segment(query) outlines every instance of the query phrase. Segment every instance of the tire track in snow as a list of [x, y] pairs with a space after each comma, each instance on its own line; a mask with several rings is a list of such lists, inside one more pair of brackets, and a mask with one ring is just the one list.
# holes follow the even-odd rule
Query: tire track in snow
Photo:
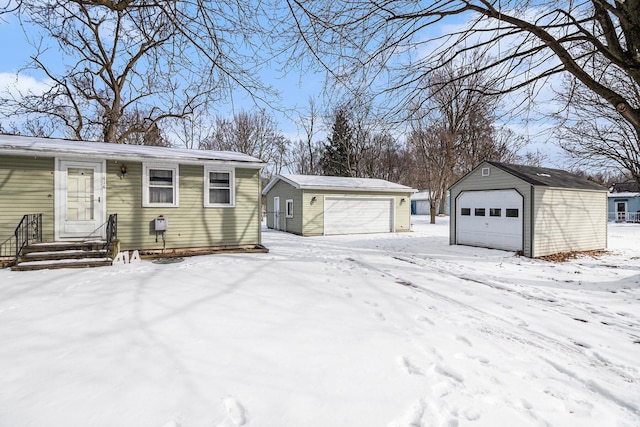
[[[628, 383], [640, 382], [640, 379], [629, 375], [622, 367], [611, 363], [557, 339], [512, 323], [503, 318], [484, 311], [435, 291], [425, 288], [390, 272], [381, 269], [366, 262], [349, 256], [346, 260], [354, 263], [367, 270], [375, 271], [385, 277], [389, 277], [396, 283], [468, 311], [467, 318], [474, 320], [482, 325], [477, 331], [494, 336], [499, 336], [509, 341], [521, 343], [526, 346], [534, 347], [546, 352], [552, 351], [580, 356], [587, 359], [586, 369], [596, 366], [613, 374]], [[590, 380], [586, 388], [618, 406], [636, 415], [640, 415], [640, 407], [617, 396], [611, 391], [605, 389], [594, 381]], [[462, 279], [462, 277], [440, 268], [432, 268], [432, 270], [441, 275]], [[513, 329], [524, 329], [525, 335], [534, 336], [541, 342], [535, 341], [513, 331]], [[573, 374], [567, 376], [581, 386], [585, 387], [585, 382]], [[504, 324], [504, 328], [496, 328], [492, 323]], [[550, 361], [542, 356], [538, 356], [548, 363]], [[553, 367], [557, 370], [558, 363]]]

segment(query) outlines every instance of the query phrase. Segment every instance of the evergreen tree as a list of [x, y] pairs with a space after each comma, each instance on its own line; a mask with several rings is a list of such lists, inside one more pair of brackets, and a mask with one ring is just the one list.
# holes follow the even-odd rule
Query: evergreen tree
[[325, 145], [322, 158], [322, 170], [324, 175], [333, 176], [342, 176], [349, 177], [354, 176], [353, 131], [348, 121], [347, 113], [344, 108], [339, 108], [336, 113], [331, 135], [328, 139], [328, 144]]

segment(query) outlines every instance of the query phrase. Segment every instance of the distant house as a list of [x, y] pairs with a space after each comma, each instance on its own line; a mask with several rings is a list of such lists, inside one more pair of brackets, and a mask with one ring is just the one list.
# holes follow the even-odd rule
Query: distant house
[[[418, 191], [411, 196], [411, 213], [414, 215], [430, 215], [430, 191]], [[440, 201], [436, 214], [441, 215], [450, 215], [450, 200], [448, 192], [444, 201]]]
[[377, 179], [300, 175], [278, 175], [264, 188], [263, 193], [266, 197], [266, 221], [269, 228], [285, 231], [305, 236], [410, 231], [410, 195], [416, 191], [409, 187], [383, 180]]
[[565, 171], [556, 169], [506, 164], [489, 161], [485, 161], [451, 186], [452, 214], [450, 224], [450, 243], [522, 252], [526, 257], [538, 257], [562, 252], [606, 249], [607, 243], [607, 192], [604, 187]]
[[631, 182], [617, 183], [612, 186], [608, 195], [608, 217], [609, 221], [624, 222], [640, 222], [640, 190], [636, 181], [629, 181]]
[[44, 241], [73, 241], [105, 238], [109, 218], [117, 218], [117, 237], [121, 249], [152, 252], [254, 247], [261, 244], [260, 171], [265, 164], [259, 159], [239, 153], [181, 149], [0, 135], [0, 255], [11, 255], [14, 250], [14, 231], [26, 214], [39, 214], [41, 219], [39, 230]]

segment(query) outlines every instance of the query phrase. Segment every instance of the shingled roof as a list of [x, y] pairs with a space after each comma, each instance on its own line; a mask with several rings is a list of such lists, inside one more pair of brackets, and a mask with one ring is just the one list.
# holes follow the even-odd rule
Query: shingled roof
[[563, 188], [606, 191], [605, 187], [574, 174], [563, 170], [549, 168], [528, 166], [509, 164], [490, 161], [485, 162], [496, 167], [533, 185], [558, 188]]

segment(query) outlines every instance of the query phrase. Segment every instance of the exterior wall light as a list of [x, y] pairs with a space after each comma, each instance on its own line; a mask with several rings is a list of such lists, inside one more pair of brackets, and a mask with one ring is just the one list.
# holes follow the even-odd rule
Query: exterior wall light
[[122, 164], [120, 167], [120, 174], [121, 178], [125, 177], [127, 173], [127, 169], [126, 165]]
[[311, 202], [309, 203], [313, 204], [317, 201], [317, 197], [315, 196], [314, 195], [311, 199]]

